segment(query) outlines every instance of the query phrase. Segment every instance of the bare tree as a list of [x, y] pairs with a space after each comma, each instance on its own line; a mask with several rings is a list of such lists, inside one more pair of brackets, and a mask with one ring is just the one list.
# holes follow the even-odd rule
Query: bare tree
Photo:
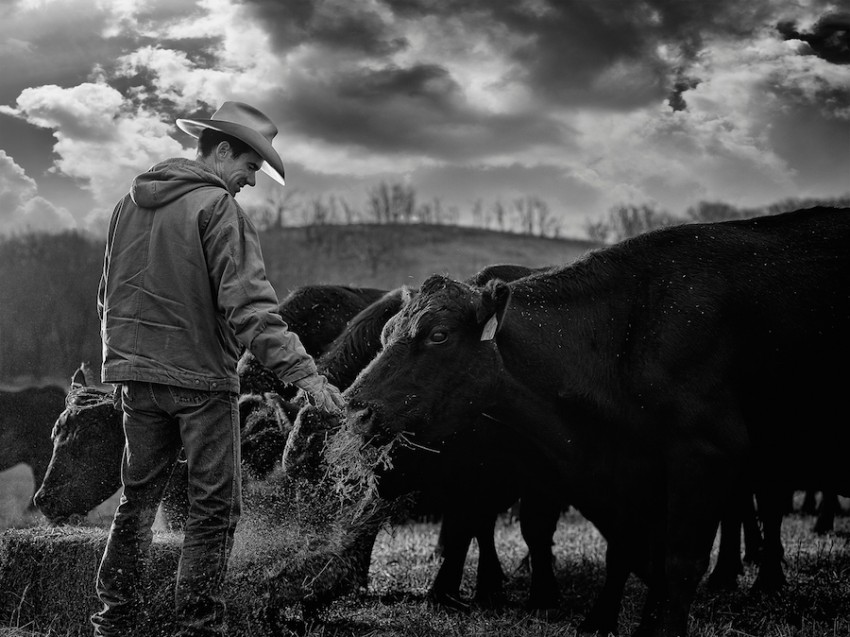
[[368, 207], [373, 220], [379, 223], [409, 223], [413, 220], [416, 209], [416, 200], [415, 191], [412, 186], [396, 183], [391, 185], [386, 182], [382, 182], [370, 191], [368, 202]]
[[752, 211], [749, 215], [746, 210], [739, 209], [731, 205], [721, 202], [711, 202], [701, 201], [695, 206], [689, 207], [686, 211], [686, 216], [691, 220], [697, 222], [709, 222], [722, 221], [740, 218], [747, 216], [752, 216], [759, 213]]
[[501, 200], [497, 200], [492, 207], [493, 214], [496, 222], [496, 229], [503, 231], [506, 230], [505, 222], [506, 224], [507, 210]]
[[585, 226], [587, 234], [591, 239], [605, 243], [613, 243], [645, 232], [664, 227], [683, 223], [683, 220], [665, 211], [660, 211], [646, 204], [640, 205], [633, 205], [629, 204], [611, 208], [606, 218], [599, 221], [587, 221]]
[[262, 214], [267, 221], [265, 225], [258, 226], [264, 229], [279, 229], [287, 225], [292, 225], [295, 214], [299, 206], [298, 201], [301, 193], [296, 189], [287, 189], [275, 188], [267, 199], [268, 206]]

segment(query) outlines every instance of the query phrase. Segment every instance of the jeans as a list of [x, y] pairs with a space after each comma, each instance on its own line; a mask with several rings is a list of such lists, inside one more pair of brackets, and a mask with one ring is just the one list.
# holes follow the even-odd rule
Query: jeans
[[224, 635], [224, 603], [221, 596], [221, 588], [233, 543], [234, 532], [241, 512], [241, 492], [239, 422], [236, 395], [228, 392], [209, 392], [153, 383], [132, 381], [124, 383], [122, 389], [123, 422], [126, 441], [122, 462], [123, 493], [115, 513], [106, 547], [98, 572], [96, 589], [103, 608], [91, 618], [95, 636], [106, 637], [131, 635], [141, 616], [138, 582], [143, 570], [152, 540], [152, 527], [158, 506], [180, 450], [184, 449], [188, 465], [189, 513], [185, 528], [175, 590], [175, 610], [179, 634], [187, 636]]

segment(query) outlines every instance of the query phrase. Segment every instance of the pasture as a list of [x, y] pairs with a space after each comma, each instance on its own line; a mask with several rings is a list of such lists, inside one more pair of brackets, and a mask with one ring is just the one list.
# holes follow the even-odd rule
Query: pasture
[[[562, 596], [562, 616], [548, 619], [532, 616], [522, 608], [529, 588], [529, 574], [520, 567], [526, 550], [517, 524], [504, 517], [496, 527], [496, 545], [507, 576], [507, 607], [497, 612], [477, 608], [467, 615], [435, 610], [424, 598], [439, 563], [433, 553], [440, 525], [431, 523], [409, 523], [380, 533], [373, 554], [368, 589], [345, 597], [306, 617], [299, 605], [286, 610], [281, 634], [313, 637], [342, 636], [360, 637], [425, 636], [455, 637], [477, 635], [491, 637], [572, 636], [603, 580], [605, 543], [595, 528], [572, 510], [561, 517], [555, 537], [556, 572]], [[837, 517], [835, 532], [821, 538], [811, 532], [814, 518], [796, 513], [785, 518], [783, 529], [788, 583], [784, 591], [774, 596], [751, 595], [746, 590], [755, 578], [756, 567], [748, 566], [738, 591], [731, 593], [714, 593], [701, 586], [692, 610], [692, 636], [697, 637], [848, 637], [850, 627], [850, 518]], [[19, 467], [0, 474], [0, 499], [4, 507], [0, 523], [5, 528], [40, 524], [38, 516], [21, 516], [32, 484], [27, 470]], [[0, 618], [0, 637], [70, 637], [85, 633], [86, 627], [63, 625], [61, 618], [41, 617], [37, 626], [18, 621], [14, 614]], [[638, 623], [645, 587], [633, 577], [628, 582], [619, 632], [627, 635]], [[109, 524], [109, 509], [115, 505], [114, 497], [91, 514], [87, 524], [103, 528]], [[466, 567], [463, 593], [468, 596], [472, 593], [477, 552], [474, 543]]]

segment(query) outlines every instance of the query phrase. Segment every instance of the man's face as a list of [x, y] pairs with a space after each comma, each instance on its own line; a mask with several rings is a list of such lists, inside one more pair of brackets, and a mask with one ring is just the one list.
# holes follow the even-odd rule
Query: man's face
[[216, 150], [216, 154], [218, 174], [226, 184], [231, 195], [236, 196], [245, 185], [253, 187], [256, 183], [256, 173], [263, 164], [263, 160], [256, 152], [252, 150], [235, 157], [228, 143], [223, 153], [222, 145]]

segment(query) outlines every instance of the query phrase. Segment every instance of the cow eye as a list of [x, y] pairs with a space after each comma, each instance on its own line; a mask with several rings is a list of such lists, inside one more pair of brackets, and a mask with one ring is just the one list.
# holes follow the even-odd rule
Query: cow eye
[[430, 342], [439, 344], [445, 342], [448, 338], [448, 334], [446, 330], [442, 328], [434, 328], [431, 332], [429, 336]]

